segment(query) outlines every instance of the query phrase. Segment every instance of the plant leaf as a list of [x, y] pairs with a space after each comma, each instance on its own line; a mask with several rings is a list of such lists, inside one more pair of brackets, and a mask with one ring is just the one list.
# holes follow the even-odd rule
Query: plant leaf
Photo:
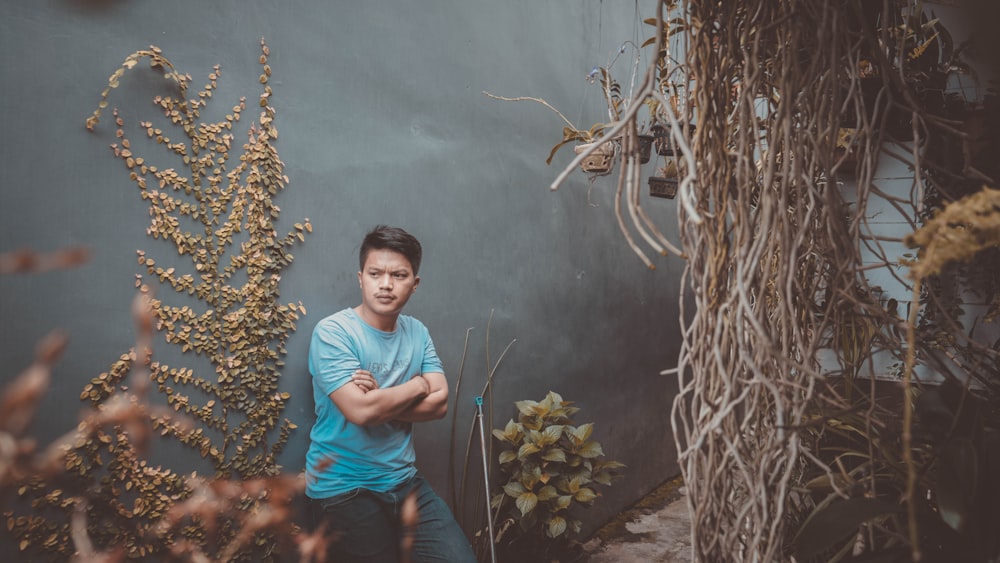
[[603, 485], [611, 485], [614, 478], [613, 474], [607, 471], [597, 471], [593, 476], [593, 481], [594, 481]]
[[579, 491], [582, 484], [580, 477], [574, 477], [568, 481], [566, 490], [570, 493], [575, 494]]
[[[549, 391], [546, 396], [544, 400], [549, 408], [556, 406], [561, 406], [563, 403], [563, 399], [561, 395], [553, 391]], [[595, 124], [590, 131], [592, 131], [596, 128], [602, 124]]]
[[593, 423], [587, 423], [571, 430], [572, 433], [575, 438], [581, 443], [585, 442], [591, 435], [593, 431]]
[[550, 448], [541, 456], [543, 460], [555, 462], [566, 462], [566, 456], [564, 450], [557, 448]]
[[530, 512], [537, 506], [538, 500], [537, 496], [533, 492], [528, 491], [517, 497], [516, 504], [518, 508], [521, 512], [522, 516]]
[[596, 492], [592, 489], [588, 487], [581, 487], [574, 496], [574, 499], [582, 503], [589, 503], [594, 501], [597, 497]]
[[505, 497], [505, 494], [498, 494], [493, 496], [490, 503], [491, 507], [495, 509], [499, 507]]
[[808, 560], [821, 554], [829, 548], [850, 537], [861, 524], [882, 516], [902, 512], [901, 506], [876, 499], [854, 498], [833, 503], [811, 514], [793, 541], [796, 557], [800, 560]]
[[541, 488], [537, 494], [538, 501], [542, 502], [550, 500], [559, 496], [557, 489], [551, 485], [546, 485]]
[[559, 536], [565, 532], [567, 528], [567, 521], [561, 516], [556, 515], [549, 519], [546, 531], [548, 537], [555, 538]]
[[591, 441], [583, 445], [583, 446], [577, 453], [584, 458], [595, 458], [604, 455], [602, 447], [600, 443], [595, 441]]
[[978, 456], [974, 445], [969, 439], [963, 438], [951, 441], [943, 452], [940, 460], [936, 488], [938, 507], [942, 520], [953, 529], [960, 532], [964, 529], [969, 510], [976, 497], [978, 481]]
[[521, 483], [528, 489], [533, 489], [538, 482], [542, 480], [542, 474], [541, 467], [536, 464], [532, 464], [523, 468], [521, 478]]
[[527, 456], [540, 451], [540, 448], [536, 444], [530, 443], [524, 443], [519, 449], [517, 454], [517, 458], [522, 460]]
[[516, 498], [523, 494], [526, 490], [520, 482], [516, 481], [512, 481], [504, 485], [503, 488], [506, 494], [512, 497]]
[[537, 401], [527, 400], [523, 400], [521, 401], [516, 401], [515, 405], [519, 412], [524, 415], [532, 415], [536, 414], [536, 409], [538, 405]]
[[562, 437], [564, 426], [560, 425], [550, 425], [540, 434], [542, 434], [538, 442], [540, 446], [547, 446], [556, 443]]
[[544, 439], [542, 431], [529, 429], [525, 436], [525, 442], [534, 444], [540, 446], [544, 446]]
[[597, 461], [594, 465], [594, 470], [605, 471], [612, 471], [616, 470], [623, 469], [628, 466], [620, 462], [609, 460], [603, 460], [601, 461]]
[[521, 425], [510, 419], [503, 430], [495, 429], [492, 432], [494, 436], [500, 440], [508, 443], [515, 444], [520, 440], [523, 429]]

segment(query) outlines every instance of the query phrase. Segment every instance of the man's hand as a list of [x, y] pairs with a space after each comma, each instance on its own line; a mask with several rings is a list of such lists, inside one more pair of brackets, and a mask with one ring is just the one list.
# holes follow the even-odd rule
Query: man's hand
[[440, 419], [447, 415], [448, 395], [447, 382], [443, 373], [436, 373], [435, 372], [416, 375], [412, 380], [421, 380], [426, 386], [427, 391], [426, 396], [411, 405], [403, 412], [396, 416], [395, 420], [402, 422], [421, 422]]
[[366, 393], [379, 388], [378, 383], [370, 372], [359, 368], [352, 376], [352, 381], [362, 392]]

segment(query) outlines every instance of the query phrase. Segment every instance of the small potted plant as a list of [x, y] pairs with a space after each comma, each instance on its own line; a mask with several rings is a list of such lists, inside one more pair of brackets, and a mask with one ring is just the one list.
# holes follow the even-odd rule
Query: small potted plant
[[[661, 197], [667, 199], [674, 199], [677, 195], [677, 186], [681, 183], [677, 177], [675, 168], [674, 177], [662, 176], [649, 176], [649, 195], [656, 197]], [[661, 167], [660, 174], [666, 174]]]
[[673, 144], [670, 139], [670, 131], [668, 127], [658, 123], [651, 126], [650, 131], [657, 154], [663, 156], [674, 156]]
[[[533, 101], [543, 105], [557, 114], [565, 123], [562, 140], [552, 148], [545, 162], [550, 165], [557, 151], [565, 145], [571, 143], [576, 143], [575, 152], [580, 154], [592, 148], [605, 132], [606, 124], [596, 123], [588, 129], [581, 129], [571, 122], [565, 115], [542, 98], [532, 97], [503, 97], [484, 92], [488, 97], [505, 101]], [[616, 140], [605, 140], [589, 155], [581, 162], [581, 169], [585, 172], [593, 174], [606, 174], [610, 172], [620, 143]]]
[[[636, 84], [640, 48], [630, 41], [626, 41], [618, 50], [615, 56], [606, 67], [595, 68], [588, 76], [588, 80], [593, 83], [599, 78], [603, 97], [606, 102], [609, 124], [619, 122], [629, 110], [629, 104], [633, 101], [631, 95], [623, 96], [621, 84], [612, 76], [611, 69], [618, 59], [631, 48], [633, 54], [631, 59], [632, 65], [632, 72], [629, 85], [630, 91]], [[635, 142], [631, 144], [630, 149], [637, 161], [641, 164], [649, 163], [651, 155], [651, 149], [654, 138], [642, 125], [636, 134]], [[651, 117], [650, 122], [655, 124], [656, 100], [648, 98], [642, 101]], [[619, 139], [623, 149], [626, 144]]]
[[639, 127], [636, 139], [637, 158], [640, 164], [645, 164], [650, 161], [655, 138], [653, 129], [656, 125], [656, 109], [660, 103], [654, 98], [647, 98], [642, 102], [646, 106], [649, 117], [648, 122], [644, 120]]
[[584, 158], [580, 165], [582, 170], [587, 173], [601, 175], [610, 173], [613, 167], [615, 157], [620, 144], [617, 139], [604, 142], [594, 148], [604, 129], [604, 124], [597, 123], [589, 131], [582, 131], [568, 127], [563, 128], [564, 139], [553, 148], [546, 162], [550, 164], [555, 153], [563, 145], [575, 141], [579, 143], [574, 146], [574, 152], [579, 155], [584, 153], [593, 148], [592, 152]]
[[[674, 154], [674, 148], [662, 149], [658, 148], [657, 152], [663, 156], [664, 164], [657, 168], [657, 175], [648, 177], [649, 192], [651, 196], [672, 199], [676, 196], [679, 183], [679, 176], [678, 161]], [[663, 144], [672, 147], [672, 143], [668, 143], [664, 142]]]
[[591, 439], [593, 423], [573, 425], [572, 417], [579, 409], [551, 390], [542, 401], [523, 400], [515, 403], [519, 413], [516, 423], [512, 418], [504, 428], [492, 430], [504, 449], [499, 455], [500, 469], [505, 478], [491, 501], [499, 525], [495, 542], [503, 561], [548, 562], [573, 550], [572, 536], [580, 531], [581, 522], [574, 517], [574, 508], [590, 506], [599, 496], [596, 485], [608, 486], [619, 477], [624, 464], [606, 460], [600, 443]]
[[638, 161], [642, 164], [648, 163], [651, 157], [652, 147], [654, 139], [652, 135], [645, 133], [641, 133], [637, 135], [637, 141]]

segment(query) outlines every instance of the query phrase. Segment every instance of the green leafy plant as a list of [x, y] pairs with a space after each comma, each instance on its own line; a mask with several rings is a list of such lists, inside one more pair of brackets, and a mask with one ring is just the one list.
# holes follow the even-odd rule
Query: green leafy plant
[[517, 422], [511, 419], [503, 429], [494, 429], [493, 434], [505, 447], [499, 455], [500, 470], [507, 479], [491, 501], [499, 523], [496, 544], [518, 551], [522, 558], [532, 553], [537, 555], [566, 542], [581, 529], [581, 522], [572, 515], [574, 506], [591, 506], [599, 496], [595, 485], [609, 486], [621, 476], [620, 472], [625, 466], [619, 462], [606, 460], [601, 443], [591, 439], [593, 422], [574, 426], [572, 417], [579, 409], [551, 390], [542, 401], [523, 400], [515, 403], [519, 412]]

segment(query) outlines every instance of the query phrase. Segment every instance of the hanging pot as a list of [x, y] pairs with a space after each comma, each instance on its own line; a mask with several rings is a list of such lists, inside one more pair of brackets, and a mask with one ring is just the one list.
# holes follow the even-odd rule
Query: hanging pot
[[[606, 142], [599, 146], [581, 162], [580, 166], [584, 172], [594, 174], [606, 174], [610, 172], [613, 166], [613, 160], [615, 153], [615, 145], [611, 142]], [[587, 143], [577, 145], [573, 148], [576, 154], [582, 154], [595, 145], [595, 143]]]
[[662, 125], [657, 124], [652, 126], [650, 129], [652, 135], [655, 148], [658, 155], [666, 156], [670, 156], [674, 155], [669, 129]]
[[670, 199], [674, 199], [677, 193], [679, 182], [678, 178], [652, 177], [648, 177], [648, 183], [650, 196]]
[[[671, 137], [670, 126], [665, 126], [657, 123], [650, 128], [650, 132], [654, 138], [653, 142], [657, 153], [662, 156], [672, 156], [676, 155], [676, 151], [674, 143]], [[695, 128], [695, 124], [688, 124], [688, 133], [693, 135]]]
[[650, 161], [651, 151], [654, 138], [652, 135], [641, 134], [637, 136], [638, 152], [638, 159], [640, 164], [644, 164]]

